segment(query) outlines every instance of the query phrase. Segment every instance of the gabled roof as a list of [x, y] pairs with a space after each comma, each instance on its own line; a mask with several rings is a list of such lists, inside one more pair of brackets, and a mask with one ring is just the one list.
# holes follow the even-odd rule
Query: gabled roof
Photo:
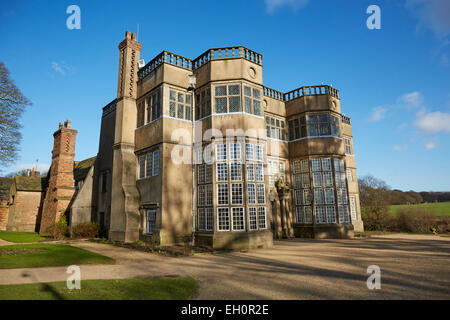
[[37, 191], [39, 192], [44, 191], [47, 185], [47, 180], [46, 178], [38, 177], [16, 176], [15, 175], [14, 180], [14, 181], [16, 188], [17, 191]]
[[76, 162], [74, 164], [74, 173], [73, 171], [75, 181], [77, 181], [84, 180], [89, 171], [91, 167], [94, 163], [96, 159], [96, 156], [89, 158], [82, 161]]
[[9, 200], [10, 190], [11, 185], [13, 180], [12, 178], [2, 177], [0, 177], [0, 200]]

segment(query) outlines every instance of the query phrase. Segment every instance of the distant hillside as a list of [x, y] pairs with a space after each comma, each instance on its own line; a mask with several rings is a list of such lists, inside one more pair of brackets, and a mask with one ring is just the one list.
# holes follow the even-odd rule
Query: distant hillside
[[419, 192], [411, 191], [391, 190], [387, 190], [386, 193], [387, 201], [389, 205], [414, 204], [424, 203], [439, 202], [445, 202], [450, 201], [450, 192]]

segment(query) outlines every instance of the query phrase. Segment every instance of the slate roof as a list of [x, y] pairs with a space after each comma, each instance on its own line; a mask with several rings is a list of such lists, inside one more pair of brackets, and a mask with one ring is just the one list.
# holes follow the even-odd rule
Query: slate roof
[[10, 187], [12, 183], [13, 179], [11, 178], [4, 177], [0, 177], [0, 200], [9, 200], [10, 191]]
[[94, 163], [96, 159], [96, 156], [89, 158], [82, 161], [76, 162], [74, 164], [74, 179], [77, 181], [84, 180], [89, 171], [91, 167]]
[[40, 191], [38, 192], [44, 191], [47, 185], [47, 179], [42, 177], [35, 177], [19, 176], [15, 176], [14, 179], [17, 191]]

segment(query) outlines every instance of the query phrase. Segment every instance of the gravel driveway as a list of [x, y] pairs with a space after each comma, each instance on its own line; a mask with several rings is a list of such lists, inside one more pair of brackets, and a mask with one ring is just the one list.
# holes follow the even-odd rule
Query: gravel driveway
[[[72, 245], [108, 256], [116, 259], [116, 265], [89, 265], [81, 266], [81, 279], [104, 279], [161, 276], [191, 276], [199, 281], [199, 290], [193, 299], [450, 299], [450, 238], [429, 235], [410, 235], [400, 234], [361, 239], [341, 240], [298, 240], [275, 241], [273, 248], [250, 251], [214, 254], [200, 254], [189, 257], [167, 257], [109, 245], [83, 241], [73, 242]], [[44, 267], [46, 268], [0, 270], [0, 284], [6, 284], [57, 281], [67, 280], [66, 267]], [[378, 265], [381, 270], [381, 290], [369, 290], [366, 285], [367, 269], [369, 265]]]

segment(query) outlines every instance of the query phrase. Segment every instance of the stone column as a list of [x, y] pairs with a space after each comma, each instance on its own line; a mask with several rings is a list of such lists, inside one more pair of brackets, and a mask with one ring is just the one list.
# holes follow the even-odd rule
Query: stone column
[[110, 239], [119, 241], [132, 242], [139, 239], [140, 216], [139, 209], [139, 194], [136, 184], [136, 174], [137, 174], [134, 137], [134, 131], [137, 125], [137, 107], [136, 103], [137, 93], [137, 80], [138, 62], [142, 45], [136, 41], [136, 35], [127, 31], [125, 38], [119, 45], [120, 56], [119, 63], [119, 75], [116, 106], [116, 120], [113, 153], [112, 192], [111, 211], [110, 230], [109, 235]]

